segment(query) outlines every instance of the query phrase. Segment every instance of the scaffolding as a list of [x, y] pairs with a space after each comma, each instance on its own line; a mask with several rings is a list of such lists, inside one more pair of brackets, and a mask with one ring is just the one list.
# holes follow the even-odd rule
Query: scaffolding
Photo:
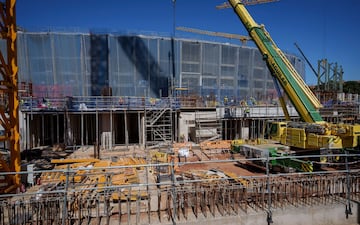
[[173, 131], [173, 110], [171, 104], [171, 99], [168, 99], [168, 102], [163, 102], [161, 103], [156, 100], [151, 98], [149, 107], [145, 107], [144, 113], [145, 117], [145, 122], [146, 138], [145, 145], [147, 148], [151, 148], [160, 145], [158, 144], [170, 146], [174, 142]]
[[[19, 83], [23, 92], [21, 96], [30, 96], [40, 98], [60, 98], [78, 96], [88, 97], [100, 94], [103, 88], [111, 88], [113, 96], [144, 96], [158, 98], [171, 96], [173, 85], [179, 89], [186, 89], [188, 95], [194, 94], [198, 97], [206, 98], [212, 96], [217, 103], [226, 96], [240, 101], [254, 96], [258, 102], [269, 101], [268, 96], [275, 91], [272, 79], [264, 61], [256, 48], [212, 42], [187, 39], [173, 39], [167, 37], [144, 35], [114, 34], [95, 34], [68, 32], [29, 32], [17, 31], [18, 47]], [[305, 71], [305, 65], [303, 61], [292, 55], [286, 55], [302, 75]], [[172, 58], [168, 56], [174, 47], [174, 55], [175, 75], [172, 70]], [[102, 55], [98, 55], [99, 49], [111, 49], [111, 51], [100, 51]], [[0, 41], [0, 48], [4, 47]]]
[[318, 61], [317, 84], [317, 88], [315, 91], [320, 102], [326, 102], [330, 100], [336, 100], [337, 98], [337, 94], [343, 92], [343, 71], [342, 66], [338, 66], [338, 64], [336, 63], [329, 63], [327, 59], [323, 59]]
[[195, 111], [195, 136], [197, 143], [200, 143], [206, 141], [210, 141], [221, 140], [222, 138], [222, 127], [221, 118], [219, 115], [217, 110], [212, 112], [206, 111]]

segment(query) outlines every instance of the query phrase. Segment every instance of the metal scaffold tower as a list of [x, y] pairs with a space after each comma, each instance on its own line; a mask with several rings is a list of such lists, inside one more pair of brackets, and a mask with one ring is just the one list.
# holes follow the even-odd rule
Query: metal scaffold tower
[[343, 71], [342, 66], [338, 66], [338, 64], [336, 63], [329, 63], [327, 59], [322, 59], [318, 61], [317, 83], [317, 87], [316, 91], [321, 102], [324, 102], [331, 99], [336, 99], [337, 95], [337, 93], [342, 93], [343, 91]]
[[171, 105], [165, 104], [160, 107], [145, 107], [145, 123], [146, 137], [145, 145], [148, 147], [156, 146], [161, 144], [170, 145], [173, 141], [173, 132], [172, 134], [173, 125], [172, 110]]
[[19, 122], [19, 110], [18, 87], [18, 78], [17, 53], [16, 40], [17, 36], [16, 29], [15, 0], [6, 0], [5, 3], [0, 2], [0, 28], [1, 38], [6, 41], [7, 47], [5, 57], [2, 51], [0, 55], [0, 75], [1, 73], [0, 88], [1, 101], [0, 108], [0, 124], [4, 131], [4, 133], [0, 135], [0, 141], [9, 146], [10, 156], [7, 160], [0, 152], [0, 171], [8, 172], [0, 182], [0, 192], [7, 193], [15, 191], [20, 185], [20, 174], [10, 173], [11, 172], [20, 172], [21, 168]]

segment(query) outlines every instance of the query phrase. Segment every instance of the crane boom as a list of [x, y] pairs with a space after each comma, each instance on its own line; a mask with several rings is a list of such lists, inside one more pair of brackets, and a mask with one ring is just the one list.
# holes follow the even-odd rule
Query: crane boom
[[[245, 5], [252, 5], [266, 3], [280, 1], [278, 0], [242, 0], [242, 3]], [[231, 5], [228, 4], [228, 2], [225, 2], [221, 4], [216, 6], [217, 9], [222, 9], [231, 8]]]
[[312, 65], [305, 55], [301, 49], [298, 45], [299, 44], [295, 43], [294, 44], [304, 58], [308, 64], [315, 75], [316, 76], [318, 76], [318, 73], [317, 73]]
[[322, 106], [320, 102], [301, 77], [283, 53], [276, 45], [264, 27], [257, 24], [249, 14], [241, 0], [229, 0], [230, 4], [247, 30], [250, 36], [257, 46], [267, 64], [268, 67], [271, 73], [279, 82], [300, 116], [304, 122], [314, 123], [315, 122], [324, 122], [318, 110]]
[[356, 124], [334, 124], [325, 122], [322, 118], [318, 110], [321, 106], [319, 101], [280, 49], [276, 45], [264, 27], [257, 24], [250, 15], [240, 0], [228, 0], [261, 53], [275, 81], [280, 84], [294, 106], [301, 118], [304, 122], [275, 121], [268, 124], [269, 129], [265, 134], [266, 137], [296, 149], [300, 149], [308, 151], [316, 150], [321, 152], [328, 149], [350, 149], [359, 152], [360, 146], [360, 125]]
[[237, 34], [233, 34], [221, 32], [217, 32], [205, 30], [198, 29], [186, 27], [179, 26], [181, 27], [176, 27], [177, 30], [181, 30], [182, 31], [195, 33], [202, 34], [210, 36], [215, 36], [227, 38], [231, 39], [235, 39], [240, 40], [244, 45], [247, 41], [251, 40], [251, 37]]

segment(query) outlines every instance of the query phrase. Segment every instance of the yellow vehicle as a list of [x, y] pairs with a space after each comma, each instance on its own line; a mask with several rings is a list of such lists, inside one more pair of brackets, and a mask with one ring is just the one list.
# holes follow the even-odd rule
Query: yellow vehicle
[[[231, 5], [261, 53], [274, 79], [274, 84], [279, 95], [280, 103], [284, 112], [287, 122], [272, 122], [268, 124], [266, 137], [277, 141], [283, 144], [297, 149], [308, 150], [333, 149], [340, 149], [359, 150], [360, 136], [360, 125], [334, 124], [325, 122], [318, 111], [322, 106], [320, 102], [285, 56], [283, 52], [278, 48], [263, 25], [258, 25], [250, 15], [240, 0], [228, 0]], [[285, 102], [280, 90], [281, 86], [301, 118], [302, 122], [291, 122]]]

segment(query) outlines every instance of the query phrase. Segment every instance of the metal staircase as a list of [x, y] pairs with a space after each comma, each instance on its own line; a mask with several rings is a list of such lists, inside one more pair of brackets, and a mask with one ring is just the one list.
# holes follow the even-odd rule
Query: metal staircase
[[172, 130], [173, 126], [172, 111], [171, 107], [166, 106], [159, 108], [145, 108], [145, 120], [146, 138], [145, 145], [148, 147], [153, 147], [161, 145], [170, 145], [173, 140], [173, 134]]

